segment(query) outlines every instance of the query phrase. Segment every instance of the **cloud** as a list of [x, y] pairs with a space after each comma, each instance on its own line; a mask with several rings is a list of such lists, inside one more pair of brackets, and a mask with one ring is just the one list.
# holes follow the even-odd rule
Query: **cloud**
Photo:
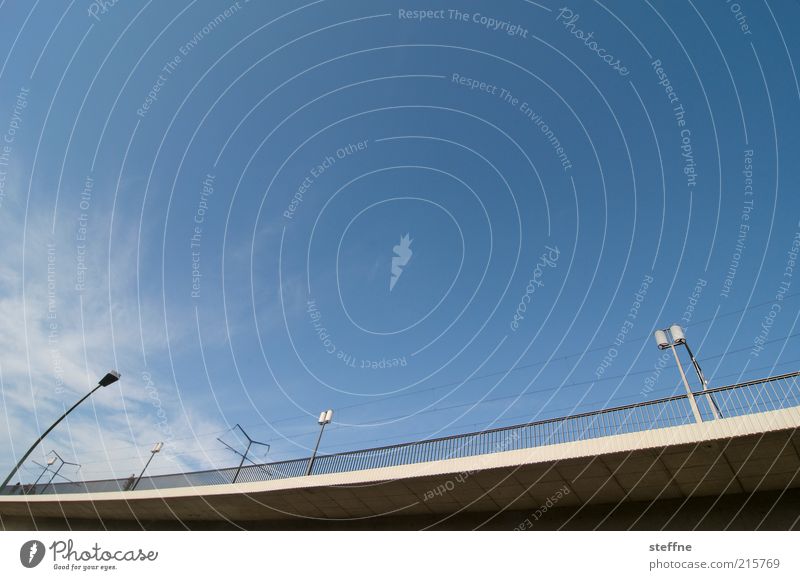
[[[43, 452], [55, 448], [67, 460], [84, 464], [79, 478], [124, 477], [140, 470], [155, 440], [167, 443], [155, 470], [184, 471], [215, 463], [219, 453], [209, 455], [197, 435], [222, 432], [227, 426], [179, 396], [171, 379], [160, 297], [149, 291], [137, 296], [135, 259], [138, 233], [122, 224], [114, 232], [113, 256], [109, 259], [108, 217], [93, 207], [91, 239], [82, 249], [75, 235], [77, 218], [64, 210], [58, 219], [63, 226], [53, 235], [50, 212], [32, 211], [26, 219], [7, 205], [0, 214], [0, 225], [6, 241], [0, 267], [0, 369], [0, 404], [0, 462], [10, 466], [51, 422], [96, 384], [97, 380], [114, 366], [123, 373], [121, 383], [98, 391], [51, 434], [31, 459], [43, 460]], [[195, 331], [193, 321], [184, 325], [170, 325], [170, 340], [180, 342]], [[81, 292], [75, 289], [80, 255], [84, 261], [87, 282]]]

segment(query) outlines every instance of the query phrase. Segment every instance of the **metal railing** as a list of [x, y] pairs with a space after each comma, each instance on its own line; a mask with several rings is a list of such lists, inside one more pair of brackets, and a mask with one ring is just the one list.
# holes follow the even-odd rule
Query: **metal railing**
[[[421, 441], [317, 456], [313, 465], [313, 475], [347, 472], [411, 464], [537, 447], [690, 424], [695, 422], [687, 394], [666, 398], [500, 428]], [[800, 372], [796, 372], [693, 393], [704, 422], [714, 420], [711, 406], [714, 405], [721, 419], [800, 406]], [[135, 490], [201, 486], [231, 483], [237, 467], [225, 469], [143, 477]], [[4, 494], [70, 493], [124, 491], [129, 483], [128, 478], [79, 482], [62, 482], [45, 486], [10, 486], [4, 490]], [[310, 458], [297, 459], [242, 467], [236, 482], [266, 481], [304, 476]]]

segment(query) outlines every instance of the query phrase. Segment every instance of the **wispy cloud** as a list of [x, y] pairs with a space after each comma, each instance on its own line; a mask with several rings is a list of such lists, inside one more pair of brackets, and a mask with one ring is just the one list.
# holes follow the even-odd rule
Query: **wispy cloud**
[[[74, 227], [61, 228], [52, 236], [47, 211], [32, 212], [26, 220], [19, 209], [6, 206], [0, 216], [5, 248], [0, 263], [0, 351], [0, 387], [2, 391], [0, 422], [0, 459], [10, 466], [54, 419], [90, 389], [109, 368], [117, 367], [124, 375], [120, 384], [99, 391], [54, 432], [32, 459], [54, 447], [68, 460], [84, 464], [80, 477], [126, 476], [140, 469], [152, 443], [163, 439], [167, 444], [155, 470], [177, 471], [210, 465], [220, 455], [209, 456], [197, 435], [223, 431], [226, 426], [178, 395], [168, 370], [160, 297], [147, 293], [136, 296], [136, 232], [117, 228], [110, 261], [108, 239], [101, 239], [101, 232], [109, 232], [102, 216], [93, 214], [92, 243], [79, 249]], [[170, 328], [170, 338], [179, 341], [195, 330], [193, 322]], [[79, 255], [85, 260], [87, 281], [81, 291], [76, 290]], [[142, 343], [146, 342], [148, 366], [144, 362]], [[78, 224], [65, 214], [62, 222]], [[140, 328], [146, 329], [146, 341], [142, 339]]]

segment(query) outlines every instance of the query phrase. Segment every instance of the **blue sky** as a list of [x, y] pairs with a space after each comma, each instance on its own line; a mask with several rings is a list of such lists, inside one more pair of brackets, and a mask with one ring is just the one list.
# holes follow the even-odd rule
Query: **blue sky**
[[78, 477], [126, 476], [138, 470], [154, 440], [167, 443], [153, 473], [227, 465], [237, 458], [216, 441], [237, 423], [271, 446], [268, 458], [307, 456], [322, 409], [336, 410], [321, 450], [334, 451], [432, 437], [657, 398], [680, 392], [678, 373], [651, 341], [652, 330], [681, 322], [713, 387], [797, 369], [798, 278], [795, 262], [800, 237], [797, 39], [786, 26], [800, 17], [800, 5], [792, 2], [472, 2], [457, 11], [438, 1], [405, 5], [385, 1], [98, 3], [79, 0], [60, 3], [0, 2], [0, 232], [5, 250], [0, 261], [0, 370], [4, 412], [0, 416], [0, 459], [9, 466], [47, 424], [110, 368], [119, 368], [123, 381], [97, 395], [53, 434], [39, 454], [52, 448], [84, 465]]

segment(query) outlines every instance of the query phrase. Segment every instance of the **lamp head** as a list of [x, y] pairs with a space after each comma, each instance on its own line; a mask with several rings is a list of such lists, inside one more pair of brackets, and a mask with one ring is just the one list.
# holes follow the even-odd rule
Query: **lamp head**
[[654, 337], [657, 343], [659, 349], [667, 349], [670, 345], [670, 341], [668, 340], [666, 332], [663, 330], [655, 330]]
[[669, 330], [673, 340], [675, 343], [680, 344], [687, 342], [682, 327], [676, 324], [673, 324]]
[[160, 452], [163, 447], [163, 442], [159, 442], [155, 444], [151, 450], [152, 451], [150, 452], [154, 454]]
[[120, 379], [120, 375], [117, 371], [113, 370], [105, 375], [99, 382], [99, 386], [105, 387], [110, 385], [116, 382]]

